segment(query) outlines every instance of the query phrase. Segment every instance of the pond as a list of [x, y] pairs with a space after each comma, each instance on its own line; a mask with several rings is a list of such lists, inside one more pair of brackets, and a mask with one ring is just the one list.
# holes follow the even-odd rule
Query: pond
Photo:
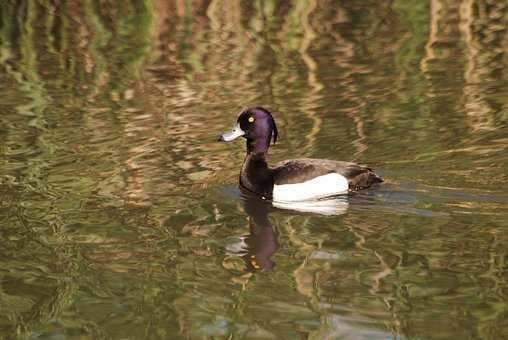
[[[508, 72], [508, 5], [502, 1], [462, 0], [327, 1], [150, 0], [125, 2], [122, 6], [105, 1], [39, 1], [2, 1], [0, 13], [0, 338], [75, 339], [435, 339], [498, 339], [508, 336]], [[278, 123], [279, 141], [269, 150], [270, 163], [290, 158], [307, 157], [353, 161], [370, 166], [386, 179], [381, 186], [337, 199], [334, 214], [295, 211], [242, 195], [236, 185], [245, 150], [243, 142], [217, 143], [218, 135], [232, 126], [241, 108], [260, 104], [271, 111]]]

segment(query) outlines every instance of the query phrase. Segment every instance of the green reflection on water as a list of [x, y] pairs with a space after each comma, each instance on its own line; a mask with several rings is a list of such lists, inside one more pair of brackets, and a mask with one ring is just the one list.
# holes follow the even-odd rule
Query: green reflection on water
[[[506, 310], [507, 172], [507, 124], [506, 31], [508, 8], [503, 2], [461, 1], [329, 2], [325, 1], [275, 2], [129, 1], [122, 5], [91, 0], [82, 2], [19, 1], [0, 4], [0, 284], [0, 337], [135, 338], [388, 338], [500, 338], [507, 334]], [[215, 144], [217, 134], [231, 125], [242, 106], [264, 104], [274, 112], [281, 132], [280, 142], [269, 152], [272, 160], [303, 156], [359, 161], [376, 167], [388, 182], [379, 189], [349, 197], [338, 215], [329, 216], [278, 209], [240, 195], [235, 188], [245, 146]]]

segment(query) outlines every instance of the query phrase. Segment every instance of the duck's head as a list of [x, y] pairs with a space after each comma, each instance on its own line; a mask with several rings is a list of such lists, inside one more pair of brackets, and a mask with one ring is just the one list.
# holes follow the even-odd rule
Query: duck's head
[[240, 114], [235, 125], [232, 130], [223, 134], [219, 137], [219, 141], [224, 141], [228, 142], [240, 137], [244, 137], [247, 141], [247, 148], [248, 152], [267, 152], [272, 137], [275, 144], [278, 134], [277, 128], [274, 119], [269, 111], [261, 107], [253, 107], [243, 110]]

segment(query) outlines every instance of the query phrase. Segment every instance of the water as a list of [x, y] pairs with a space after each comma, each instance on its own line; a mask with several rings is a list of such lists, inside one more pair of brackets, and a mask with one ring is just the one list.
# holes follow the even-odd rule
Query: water
[[[93, 0], [80, 2], [4, 1], [0, 9], [0, 337], [54, 339], [142, 338], [391, 339], [500, 339], [508, 336], [507, 270], [508, 212], [508, 109], [507, 42], [508, 6], [502, 1], [443, 0], [421, 1], [303, 1], [292, 4], [274, 1], [133, 1], [121, 6]], [[270, 151], [270, 161], [303, 156], [355, 161], [374, 167], [387, 181], [379, 188], [338, 200], [333, 215], [276, 208], [242, 194], [235, 188], [245, 146], [216, 143], [217, 134], [231, 127], [240, 108], [251, 105], [263, 105], [274, 111], [281, 139]]]

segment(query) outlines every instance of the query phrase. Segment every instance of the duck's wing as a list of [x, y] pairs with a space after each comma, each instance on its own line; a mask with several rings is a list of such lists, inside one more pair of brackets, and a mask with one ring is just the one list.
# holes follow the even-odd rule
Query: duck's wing
[[370, 168], [359, 165], [355, 163], [320, 159], [315, 159], [304, 158], [300, 159], [287, 160], [279, 163], [273, 168], [274, 178], [274, 184], [278, 185], [287, 184], [292, 184], [304, 182], [311, 180], [317, 177], [332, 173], [336, 173], [345, 177], [348, 181], [350, 190], [358, 190], [368, 187], [375, 183], [383, 182], [383, 179], [374, 173]]

